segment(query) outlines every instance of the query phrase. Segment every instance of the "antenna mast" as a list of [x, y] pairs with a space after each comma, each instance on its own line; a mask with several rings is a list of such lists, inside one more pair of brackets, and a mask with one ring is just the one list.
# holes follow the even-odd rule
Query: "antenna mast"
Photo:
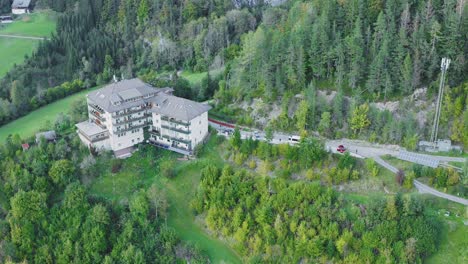
[[433, 128], [431, 133], [431, 137], [430, 141], [434, 144], [434, 148], [435, 147], [437, 139], [438, 130], [440, 118], [441, 107], [443, 99], [443, 94], [444, 90], [446, 73], [449, 67], [451, 60], [447, 58], [443, 58], [441, 62], [441, 73], [439, 91], [437, 100], [436, 105], [436, 110], [433, 124]]

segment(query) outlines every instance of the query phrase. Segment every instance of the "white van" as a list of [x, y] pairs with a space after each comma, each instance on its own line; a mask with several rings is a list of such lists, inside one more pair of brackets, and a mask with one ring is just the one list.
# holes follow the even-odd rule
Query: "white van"
[[301, 138], [299, 137], [301, 136], [289, 136], [288, 138], [289, 142], [295, 143], [299, 143]]

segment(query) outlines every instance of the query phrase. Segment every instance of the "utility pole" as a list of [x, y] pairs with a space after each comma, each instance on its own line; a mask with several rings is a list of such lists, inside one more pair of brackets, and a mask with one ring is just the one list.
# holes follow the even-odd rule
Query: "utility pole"
[[436, 109], [431, 136], [431, 140], [430, 140], [433, 144], [434, 148], [436, 145], [437, 137], [440, 118], [441, 107], [443, 99], [443, 94], [444, 90], [446, 73], [450, 64], [451, 60], [447, 58], [443, 58], [441, 64], [441, 72], [440, 83], [437, 101], [436, 104]]

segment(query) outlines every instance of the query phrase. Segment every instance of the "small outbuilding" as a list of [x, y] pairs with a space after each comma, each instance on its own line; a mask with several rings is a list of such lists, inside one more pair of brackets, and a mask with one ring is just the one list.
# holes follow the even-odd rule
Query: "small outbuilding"
[[53, 130], [49, 131], [48, 131], [37, 133], [36, 136], [36, 143], [39, 143], [42, 137], [43, 137], [49, 142], [55, 142], [57, 137], [56, 132]]
[[29, 149], [30, 147], [31, 146], [27, 143], [24, 143], [20, 146], [22, 146], [23, 151], [25, 151]]
[[5, 24], [12, 23], [13, 21], [13, 20], [12, 16], [7, 15], [5, 16], [0, 16], [0, 24]]
[[12, 13], [17, 15], [22, 14], [30, 13], [30, 10], [31, 0], [14, 0], [12, 4]]

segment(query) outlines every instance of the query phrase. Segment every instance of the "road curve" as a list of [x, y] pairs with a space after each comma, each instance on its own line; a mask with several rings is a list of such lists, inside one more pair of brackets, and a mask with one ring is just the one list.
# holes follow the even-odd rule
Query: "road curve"
[[[353, 140], [341, 139], [343, 140], [327, 140], [325, 146], [327, 150], [336, 153], [337, 145], [344, 144], [350, 153], [351, 154], [359, 158], [373, 158], [378, 164], [396, 174], [398, 169], [382, 159], [380, 156], [385, 155], [390, 155], [398, 158], [399, 146], [376, 146], [367, 142], [360, 142]], [[413, 184], [420, 193], [426, 193], [445, 199], [462, 204], [466, 206], [468, 205], [468, 200], [463, 198], [451, 195], [441, 192], [422, 183], [417, 180], [414, 180]], [[262, 131], [253, 132], [241, 131], [241, 138], [245, 139], [251, 137], [260, 140], [265, 140], [265, 133]], [[465, 158], [441, 156], [437, 156], [424, 154], [415, 153], [415, 154], [427, 156], [433, 159], [437, 159], [441, 162], [455, 161], [464, 162]], [[274, 133], [273, 140], [269, 143], [276, 144], [281, 144], [289, 141], [288, 138], [289, 135], [280, 133]], [[223, 136], [226, 129], [232, 129], [221, 124], [210, 121], [210, 125], [217, 129], [220, 134]]]
[[[426, 185], [415, 179], [413, 183], [415, 187], [419, 192], [420, 193], [425, 193], [433, 195], [442, 198], [468, 206], [468, 200], [463, 198], [441, 192], [433, 188]], [[377, 156], [373, 157], [373, 159], [379, 164], [385, 168], [393, 172], [393, 173], [397, 173], [398, 169]]]
[[448, 200], [462, 204], [466, 206], [468, 206], [468, 200], [463, 198], [447, 194], [436, 190], [422, 183], [417, 180], [414, 180], [414, 185], [418, 190], [421, 193], [426, 193], [434, 195]]

